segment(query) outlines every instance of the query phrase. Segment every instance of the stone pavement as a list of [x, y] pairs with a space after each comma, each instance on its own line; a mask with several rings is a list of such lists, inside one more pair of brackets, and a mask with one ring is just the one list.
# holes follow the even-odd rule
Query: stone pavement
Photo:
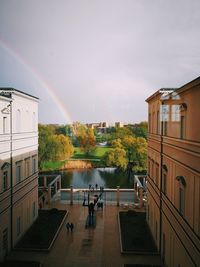
[[[134, 255], [121, 254], [120, 249], [119, 231], [117, 214], [119, 210], [123, 208], [112, 205], [106, 205], [103, 210], [98, 210], [96, 213], [96, 229], [85, 229], [85, 223], [88, 212], [88, 208], [77, 204], [71, 205], [55, 202], [51, 206], [61, 209], [68, 209], [69, 214], [50, 252], [49, 253], [33, 252], [26, 252], [14, 251], [10, 254], [9, 259], [34, 260], [40, 261], [46, 267], [121, 267], [125, 264], [153, 264], [157, 265], [160, 264], [160, 260], [158, 256]], [[67, 232], [66, 226], [66, 222], [74, 222], [74, 233]]]

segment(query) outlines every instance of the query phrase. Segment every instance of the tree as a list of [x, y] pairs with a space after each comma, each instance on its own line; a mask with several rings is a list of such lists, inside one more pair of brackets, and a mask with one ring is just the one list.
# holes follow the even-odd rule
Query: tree
[[146, 122], [141, 122], [138, 124], [136, 124], [128, 126], [129, 128], [136, 137], [142, 137], [146, 139], [147, 139], [148, 127], [148, 123]]
[[40, 123], [38, 127], [39, 131], [39, 147], [38, 151], [39, 159], [39, 164], [40, 166], [43, 161], [48, 161], [51, 159], [52, 155], [51, 156], [52, 152], [54, 146], [52, 137], [54, 133], [52, 127], [47, 125], [41, 125]]
[[58, 154], [57, 159], [59, 159], [64, 160], [69, 158], [73, 155], [74, 151], [74, 148], [69, 138], [70, 137], [65, 136], [62, 134], [58, 135], [55, 136], [55, 137], [59, 144], [58, 148], [58, 152], [57, 152]]
[[130, 135], [126, 135], [122, 137], [124, 138], [118, 138], [114, 140], [111, 142], [113, 149], [107, 153], [106, 154], [104, 158], [104, 162], [106, 166], [115, 166], [122, 169], [127, 169], [131, 165], [131, 169], [135, 172], [139, 172], [144, 171], [146, 170], [147, 148], [147, 142], [145, 138], [132, 136]]
[[39, 128], [39, 153], [38, 151], [39, 157], [39, 165], [40, 167], [43, 162], [54, 161], [69, 158], [73, 153], [74, 149], [69, 138], [63, 135], [56, 135], [53, 127], [49, 125], [41, 125], [40, 123]]
[[72, 128], [71, 126], [66, 124], [66, 125], [57, 126], [55, 129], [55, 132], [57, 135], [64, 134], [62, 135], [67, 136], [71, 137], [72, 135]]
[[93, 129], [92, 128], [88, 128], [82, 125], [81, 125], [77, 131], [77, 136], [79, 143], [80, 146], [82, 151], [84, 151], [87, 155], [91, 153], [91, 152], [95, 150], [96, 146], [96, 141]]
[[111, 150], [106, 152], [103, 158], [103, 163], [107, 166], [114, 166], [121, 169], [125, 170], [127, 166], [128, 161], [127, 160], [126, 156], [126, 152], [123, 148], [117, 147]]

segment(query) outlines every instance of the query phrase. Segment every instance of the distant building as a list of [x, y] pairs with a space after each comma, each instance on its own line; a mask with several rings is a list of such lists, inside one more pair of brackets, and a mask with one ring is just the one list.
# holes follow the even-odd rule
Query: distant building
[[91, 128], [97, 130], [98, 133], [106, 133], [106, 129], [109, 127], [107, 122], [100, 122], [98, 123], [90, 123], [86, 124], [86, 127]]
[[120, 128], [124, 126], [122, 122], [115, 122], [115, 126], [116, 128]]
[[38, 215], [38, 98], [27, 94], [12, 88], [0, 88], [0, 179], [0, 261], [3, 260], [8, 253], [15, 245], [35, 220]]
[[200, 106], [200, 77], [177, 89], [162, 89], [156, 92], [146, 100], [148, 103], [149, 130], [148, 145], [148, 172], [147, 189], [148, 195], [147, 216], [147, 220], [157, 247], [160, 252], [164, 266], [185, 267], [191, 267], [200, 266], [200, 128], [199, 124]]

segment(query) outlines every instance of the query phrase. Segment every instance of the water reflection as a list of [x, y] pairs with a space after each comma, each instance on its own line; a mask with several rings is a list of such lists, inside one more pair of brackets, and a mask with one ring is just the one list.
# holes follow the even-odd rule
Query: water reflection
[[[62, 178], [61, 182], [62, 186], [62, 188], [68, 188], [72, 185], [75, 188], [88, 188], [90, 183], [94, 188], [97, 183], [98, 187], [101, 187], [99, 186], [106, 188], [115, 188], [120, 185], [120, 188], [133, 188], [133, 184], [132, 179], [130, 181], [126, 172], [122, 172], [118, 170], [115, 168], [95, 168], [97, 169], [77, 170], [65, 170], [53, 172], [46, 172], [46, 174], [61, 174]], [[43, 174], [45, 173], [40, 173]]]
[[120, 188], [133, 188], [133, 186], [132, 179], [130, 182], [127, 175], [127, 173], [121, 172], [117, 170], [114, 168], [96, 168], [98, 169], [80, 170], [66, 170], [59, 172], [62, 176], [62, 188], [69, 188], [71, 184], [74, 188], [88, 188], [90, 183], [94, 188], [97, 183], [98, 187], [102, 186], [105, 188], [116, 188], [116, 186], [120, 186]]

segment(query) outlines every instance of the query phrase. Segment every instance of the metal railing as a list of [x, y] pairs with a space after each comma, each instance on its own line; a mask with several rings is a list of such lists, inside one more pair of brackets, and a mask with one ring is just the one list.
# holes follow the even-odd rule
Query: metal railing
[[99, 189], [95, 190], [83, 189], [77, 189], [72, 188], [68, 189], [61, 189], [59, 190], [60, 196], [60, 200], [67, 203], [75, 203], [82, 204], [85, 200], [87, 204], [89, 198], [92, 201], [95, 197], [100, 195], [101, 194], [100, 200], [105, 204], [119, 204], [125, 203], [130, 204], [136, 202], [134, 194], [135, 194], [135, 190], [133, 189], [118, 189], [120, 188], [114, 189], [103, 189], [102, 191]]

